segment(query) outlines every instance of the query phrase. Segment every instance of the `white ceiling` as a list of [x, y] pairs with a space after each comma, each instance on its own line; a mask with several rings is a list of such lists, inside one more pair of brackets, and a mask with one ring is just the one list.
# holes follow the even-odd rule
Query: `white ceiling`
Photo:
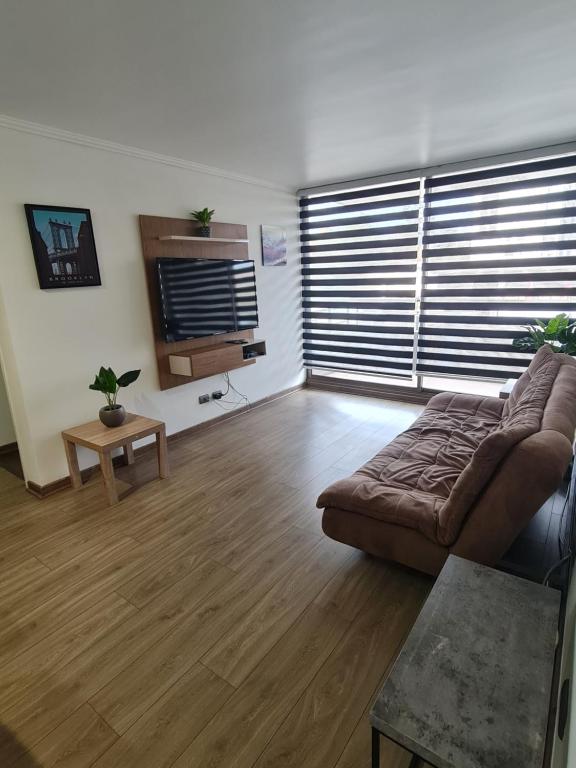
[[573, 140], [576, 135], [576, 3], [570, 0], [265, 0], [0, 0], [0, 113], [296, 187]]

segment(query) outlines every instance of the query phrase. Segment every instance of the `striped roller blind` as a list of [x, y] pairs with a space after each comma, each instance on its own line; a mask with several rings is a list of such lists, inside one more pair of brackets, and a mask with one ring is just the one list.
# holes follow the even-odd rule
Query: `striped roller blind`
[[411, 376], [413, 367], [415, 308], [420, 199], [420, 183], [419, 179], [304, 197], [300, 200], [304, 320], [304, 359], [306, 367], [312, 367]]
[[560, 312], [576, 312], [576, 157], [573, 155], [428, 178], [425, 183], [423, 274], [418, 336], [417, 372], [423, 374], [486, 377], [501, 379], [518, 376], [527, 365], [532, 355], [518, 352], [511, 346], [513, 338], [523, 334], [522, 324], [533, 322], [534, 318], [546, 319]]

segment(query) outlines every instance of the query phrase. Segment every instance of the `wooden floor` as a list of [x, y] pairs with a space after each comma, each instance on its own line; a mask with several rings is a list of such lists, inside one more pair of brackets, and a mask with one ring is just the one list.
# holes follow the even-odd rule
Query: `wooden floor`
[[23, 480], [24, 476], [18, 448], [13, 444], [10, 446], [4, 446], [0, 447], [0, 470], [4, 470]]
[[[431, 579], [371, 558], [323, 536], [314, 498], [328, 483], [354, 470], [415, 418], [420, 407], [304, 390], [202, 433], [170, 443], [171, 479], [153, 479], [113, 508], [107, 507], [98, 476], [79, 492], [65, 491], [40, 502], [25, 492], [17, 478], [0, 469], [0, 767], [5, 768], [170, 768], [369, 768], [370, 762], [368, 707], [431, 587]], [[154, 453], [139, 456], [136, 469], [122, 468], [118, 475], [155, 478]], [[402, 768], [410, 761], [400, 748], [386, 745], [381, 765]]]

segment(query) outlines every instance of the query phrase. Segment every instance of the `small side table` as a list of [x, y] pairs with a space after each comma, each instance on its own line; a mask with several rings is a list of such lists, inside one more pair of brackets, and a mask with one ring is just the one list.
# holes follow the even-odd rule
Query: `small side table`
[[98, 452], [100, 465], [110, 506], [115, 504], [119, 501], [116, 487], [112, 457], [112, 450], [122, 447], [128, 464], [134, 463], [133, 442], [155, 433], [159, 473], [160, 478], [167, 478], [169, 473], [165, 424], [156, 420], [129, 413], [125, 421], [121, 426], [114, 428], [107, 427], [97, 420], [65, 430], [62, 434], [73, 489], [82, 488], [82, 480], [77, 457], [77, 444]]
[[412, 753], [411, 768], [425, 763], [436, 768], [542, 768], [547, 734], [561, 598], [558, 591], [450, 554], [371, 710], [373, 768], [380, 768], [380, 737], [385, 736]]

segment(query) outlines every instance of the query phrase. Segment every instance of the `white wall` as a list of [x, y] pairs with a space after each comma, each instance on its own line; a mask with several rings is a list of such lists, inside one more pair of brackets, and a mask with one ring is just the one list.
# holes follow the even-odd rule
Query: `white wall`
[[[3, 223], [0, 250], [0, 315], [0, 346], [26, 478], [42, 485], [68, 474], [59, 434], [62, 429], [95, 418], [101, 403], [99, 395], [87, 389], [101, 363], [120, 371], [140, 367], [143, 373], [137, 383], [122, 393], [123, 405], [139, 413], [165, 420], [169, 435], [222, 413], [216, 404], [198, 405], [198, 395], [223, 386], [222, 377], [215, 377], [161, 392], [158, 385], [152, 330], [138, 227], [138, 214], [185, 217], [190, 210], [206, 205], [216, 209], [215, 220], [248, 224], [250, 257], [256, 261], [260, 324], [256, 335], [267, 340], [268, 357], [231, 374], [234, 385], [254, 401], [295, 385], [302, 380], [299, 259], [297, 244], [297, 213], [295, 197], [289, 193], [53, 139], [0, 129], [0, 219]], [[24, 212], [23, 203], [66, 205], [91, 209], [103, 287], [48, 290], [39, 290]], [[289, 232], [289, 266], [263, 268], [260, 264], [259, 224], [283, 224]], [[94, 456], [87, 452], [81, 454], [81, 466], [94, 463]]]
[[0, 448], [16, 441], [16, 438], [9, 405], [7, 393], [1, 368], [0, 369]]

